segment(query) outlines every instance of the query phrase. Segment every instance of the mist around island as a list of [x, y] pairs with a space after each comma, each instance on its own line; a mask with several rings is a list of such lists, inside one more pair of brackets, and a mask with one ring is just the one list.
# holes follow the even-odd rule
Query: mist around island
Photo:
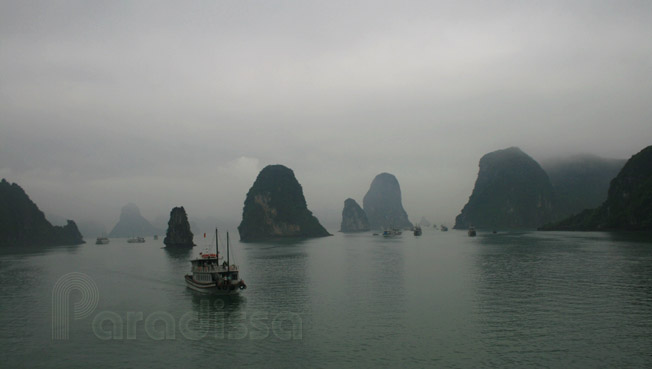
[[109, 233], [118, 224], [122, 207], [133, 202], [154, 228], [165, 230], [171, 208], [184, 205], [193, 231], [220, 226], [235, 232], [241, 218], [247, 192], [264, 166], [280, 163], [294, 170], [310, 210], [331, 234], [340, 228], [343, 201], [350, 197], [361, 203], [375, 175], [391, 172], [400, 182], [403, 206], [412, 224], [424, 217], [431, 223], [452, 226], [473, 190], [482, 155], [516, 145], [548, 170], [545, 163], [587, 154], [623, 162], [652, 142], [652, 75], [652, 3], [612, 1], [523, 3], [433, 2], [382, 3], [362, 1], [315, 4], [302, 2], [264, 3], [216, 1], [209, 4], [161, 3], [155, 9], [144, 3], [84, 4], [37, 2], [1, 2], [0, 11], [0, 177], [19, 184], [52, 222], [74, 219], [83, 233]]

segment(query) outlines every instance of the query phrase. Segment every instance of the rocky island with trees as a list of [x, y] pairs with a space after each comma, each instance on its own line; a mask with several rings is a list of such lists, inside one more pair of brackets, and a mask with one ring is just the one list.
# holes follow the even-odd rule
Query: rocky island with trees
[[48, 221], [43, 213], [18, 184], [10, 183], [3, 178], [0, 182], [0, 246], [7, 247], [69, 245], [75, 245], [85, 243], [82, 236], [73, 220], [67, 220], [66, 226], [54, 226]]
[[281, 165], [269, 165], [261, 170], [246, 196], [243, 209], [242, 220], [238, 228], [241, 241], [260, 241], [272, 239], [293, 237], [298, 238], [305, 238], [330, 236], [329, 232], [322, 226], [317, 218], [308, 209], [302, 188], [291, 169]]

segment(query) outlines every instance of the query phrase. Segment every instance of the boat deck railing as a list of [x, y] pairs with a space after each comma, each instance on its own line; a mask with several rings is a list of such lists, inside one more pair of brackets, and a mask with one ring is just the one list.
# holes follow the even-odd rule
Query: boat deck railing
[[193, 266], [192, 268], [192, 272], [208, 272], [213, 273], [217, 272], [238, 271], [238, 267], [236, 265], [232, 265], [227, 269], [225, 266], [221, 265], [206, 265], [202, 266]]

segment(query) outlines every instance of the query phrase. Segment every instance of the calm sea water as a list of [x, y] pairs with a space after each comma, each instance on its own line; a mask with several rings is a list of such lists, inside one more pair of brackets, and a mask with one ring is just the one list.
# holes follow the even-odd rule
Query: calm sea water
[[162, 248], [162, 242], [148, 238], [146, 244], [130, 244], [116, 238], [106, 245], [91, 244], [30, 250], [0, 250], [0, 344], [2, 355], [1, 367], [91, 367], [98, 368], [219, 367], [312, 368], [444, 367], [451, 368], [488, 367], [615, 368], [652, 368], [652, 243], [649, 236], [600, 233], [517, 233], [481, 234], [469, 239], [464, 232], [450, 231], [446, 233], [427, 229], [420, 238], [408, 232], [397, 238], [387, 239], [369, 234], [343, 235], [297, 242], [254, 244], [232, 243], [232, 253], [249, 288], [238, 297], [205, 297], [185, 288], [183, 277], [189, 268], [189, 258], [203, 249], [203, 240], [190, 252], [172, 252]]

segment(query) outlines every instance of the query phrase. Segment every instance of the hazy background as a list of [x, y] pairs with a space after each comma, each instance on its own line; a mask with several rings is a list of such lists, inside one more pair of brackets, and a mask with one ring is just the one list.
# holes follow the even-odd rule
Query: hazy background
[[430, 221], [451, 225], [472, 191], [480, 156], [490, 151], [516, 145], [538, 160], [585, 151], [605, 157], [628, 158], [652, 142], [652, 1], [450, 1], [278, 1], [214, 0], [162, 2], [0, 1], [0, 176], [21, 185], [44, 212], [84, 221], [102, 222], [108, 232], [118, 220], [120, 208], [128, 202], [137, 203], [146, 219], [166, 219], [172, 206], [184, 205], [191, 218], [213, 216], [233, 228], [240, 219], [245, 195], [261, 168], [278, 162], [294, 169], [310, 208], [332, 233], [338, 229], [344, 200], [350, 196], [360, 203], [374, 176], [383, 171], [395, 174], [401, 184], [404, 205], [413, 223], [425, 215]]

